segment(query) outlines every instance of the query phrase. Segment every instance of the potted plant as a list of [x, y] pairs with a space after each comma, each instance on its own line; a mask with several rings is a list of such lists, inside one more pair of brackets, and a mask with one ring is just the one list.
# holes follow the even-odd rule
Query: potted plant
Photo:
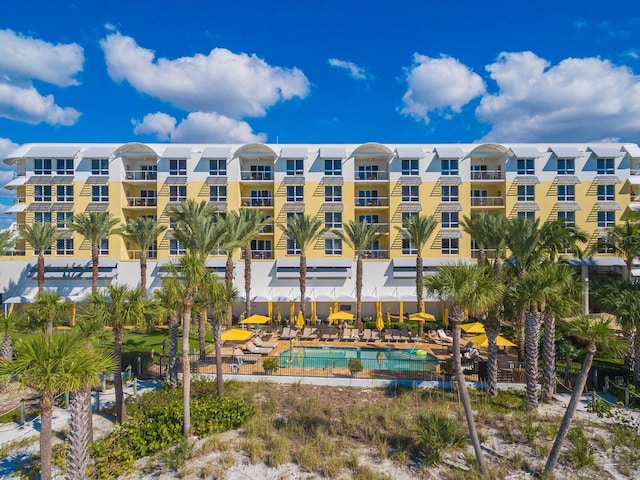
[[268, 376], [277, 370], [279, 366], [279, 362], [277, 357], [268, 357], [263, 360], [262, 365], [263, 369]]
[[348, 363], [348, 367], [351, 373], [352, 377], [357, 377], [359, 372], [363, 371], [363, 365], [361, 360], [357, 358], [351, 358]]

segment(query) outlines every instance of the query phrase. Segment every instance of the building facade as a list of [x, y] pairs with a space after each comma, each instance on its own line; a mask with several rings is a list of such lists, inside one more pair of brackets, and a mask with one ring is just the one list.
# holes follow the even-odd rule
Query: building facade
[[[400, 303], [415, 301], [415, 248], [397, 229], [406, 217], [419, 214], [434, 215], [440, 223], [423, 254], [426, 271], [453, 261], [473, 261], [478, 250], [459, 224], [463, 217], [481, 212], [537, 218], [543, 221], [559, 218], [586, 231], [598, 253], [589, 263], [598, 268], [619, 268], [624, 264], [612, 254], [603, 234], [605, 228], [621, 221], [628, 210], [640, 209], [638, 193], [640, 149], [636, 144], [432, 144], [290, 145], [256, 144], [233, 145], [128, 143], [124, 144], [25, 144], [3, 160], [16, 168], [15, 177], [4, 187], [16, 192], [16, 203], [5, 212], [16, 216], [16, 226], [39, 222], [55, 224], [64, 234], [47, 253], [46, 287], [58, 290], [74, 301], [82, 298], [90, 288], [91, 266], [89, 244], [67, 227], [74, 213], [108, 210], [123, 223], [132, 218], [149, 215], [169, 228], [149, 253], [149, 288], [161, 285], [163, 265], [179, 257], [185, 248], [173, 237], [167, 211], [187, 198], [209, 201], [222, 213], [243, 208], [258, 209], [273, 220], [252, 243], [254, 300], [257, 311], [266, 310], [266, 302], [287, 304], [298, 299], [298, 250], [275, 224], [286, 222], [288, 216], [303, 212], [321, 218], [328, 229], [338, 229], [351, 220], [375, 223], [383, 235], [365, 256], [363, 302], [386, 302], [394, 312]], [[355, 296], [355, 265], [352, 251], [330, 230], [307, 252], [309, 268], [307, 293], [309, 301], [339, 303], [347, 309]], [[20, 241], [11, 255], [0, 258], [0, 289], [5, 304], [31, 301], [36, 294], [35, 253]], [[137, 286], [139, 277], [139, 251], [115, 235], [100, 244], [100, 285], [115, 280]], [[242, 294], [244, 288], [243, 267], [236, 264], [234, 282]], [[209, 267], [223, 270], [225, 257], [210, 257]]]

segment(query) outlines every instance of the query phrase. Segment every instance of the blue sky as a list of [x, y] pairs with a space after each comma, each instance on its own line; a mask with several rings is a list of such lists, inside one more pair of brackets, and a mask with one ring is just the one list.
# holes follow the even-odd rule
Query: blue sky
[[[640, 12], [634, 0], [521, 2], [492, 0], [363, 2], [349, 1], [157, 1], [61, 2], [23, 0], [4, 4], [0, 18], [0, 157], [22, 142], [205, 142], [356, 143], [371, 141], [395, 143], [449, 143], [491, 140], [506, 142], [638, 141], [640, 126]], [[0, 167], [0, 182], [5, 184], [12, 174], [4, 165]], [[0, 205], [12, 204], [11, 192], [0, 192]]]

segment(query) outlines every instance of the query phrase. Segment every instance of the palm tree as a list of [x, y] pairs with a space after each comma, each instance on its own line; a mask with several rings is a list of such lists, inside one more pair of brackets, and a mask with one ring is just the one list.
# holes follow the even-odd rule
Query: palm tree
[[299, 280], [300, 290], [300, 310], [304, 317], [305, 313], [306, 284], [307, 274], [306, 251], [312, 244], [319, 239], [326, 230], [323, 225], [323, 221], [317, 218], [304, 214], [297, 214], [288, 219], [286, 225], [278, 224], [288, 239], [294, 242], [296, 248], [300, 253], [300, 276]]
[[80, 214], [75, 214], [72, 221], [69, 225], [70, 229], [78, 233], [82, 236], [90, 243], [92, 267], [92, 293], [96, 293], [97, 289], [99, 266], [99, 261], [100, 241], [107, 239], [116, 231], [115, 227], [120, 222], [108, 212], [87, 212]]
[[611, 319], [596, 315], [597, 316], [582, 316], [568, 321], [568, 329], [573, 337], [577, 340], [587, 344], [587, 352], [584, 361], [570, 400], [545, 466], [544, 472], [545, 476], [550, 476], [555, 468], [563, 444], [570, 427], [571, 423], [579, 401], [582, 395], [593, 360], [598, 349], [619, 352], [621, 348], [621, 343], [611, 323]]
[[[478, 256], [477, 261], [478, 265], [484, 268], [486, 261], [486, 251], [489, 246], [491, 238], [491, 220], [488, 218], [493, 215], [483, 212], [479, 214], [475, 214], [470, 217], [464, 216], [460, 224], [465, 232], [469, 234], [474, 241], [478, 250]], [[502, 233], [504, 236], [504, 231]]]
[[567, 224], [563, 219], [556, 219], [558, 220], [548, 221], [541, 226], [540, 233], [540, 238], [543, 250], [550, 261], [557, 261], [562, 254], [567, 254], [573, 257], [579, 258], [583, 258], [583, 251], [578, 244], [586, 244], [588, 237], [584, 231], [572, 225]]
[[69, 311], [70, 305], [62, 295], [61, 293], [45, 291], [36, 296], [34, 303], [30, 305], [27, 310], [29, 316], [35, 320], [37, 324], [43, 326], [47, 336], [51, 336], [53, 333], [54, 324], [58, 323], [63, 320]]
[[242, 239], [244, 242], [243, 248], [244, 254], [244, 268], [245, 290], [245, 311], [247, 316], [252, 315], [251, 302], [251, 287], [252, 259], [251, 242], [257, 237], [264, 227], [271, 223], [271, 217], [265, 217], [261, 210], [253, 209], [248, 209], [244, 208], [239, 210], [239, 215], [246, 226], [245, 232]]
[[2, 230], [0, 233], [0, 255], [4, 255], [13, 248], [14, 248], [15, 242], [14, 232], [10, 230]]
[[113, 364], [109, 357], [94, 350], [87, 350], [85, 342], [75, 334], [61, 333], [50, 336], [42, 334], [28, 337], [18, 342], [15, 347], [15, 360], [0, 359], [0, 374], [38, 392], [40, 398], [39, 403], [41, 414], [40, 452], [41, 464], [41, 479], [46, 480], [52, 479], [52, 416], [55, 397], [66, 391], [79, 391], [88, 383], [98, 382], [97, 373], [112, 370]]
[[474, 313], [485, 312], [496, 305], [502, 297], [503, 287], [490, 276], [486, 275], [478, 265], [459, 264], [444, 266], [439, 269], [437, 274], [426, 278], [425, 285], [427, 291], [451, 302], [449, 317], [451, 321], [453, 337], [453, 360], [460, 397], [463, 404], [471, 441], [475, 452], [481, 473], [487, 476], [487, 470], [484, 460], [480, 443], [475, 425], [471, 404], [461, 363], [460, 348], [460, 326], [466, 317], [465, 309]]
[[157, 220], [147, 217], [139, 217], [135, 219], [128, 219], [126, 225], [117, 231], [125, 240], [137, 245], [140, 250], [140, 284], [143, 297], [147, 298], [147, 251], [156, 244], [157, 239], [168, 227], [158, 224]]
[[19, 230], [20, 237], [33, 248], [35, 252], [38, 256], [37, 261], [37, 274], [38, 292], [41, 293], [44, 291], [44, 284], [45, 280], [44, 275], [45, 266], [44, 255], [51, 247], [62, 235], [55, 226], [50, 223], [36, 223], [34, 224], [21, 226]]
[[333, 233], [340, 237], [349, 247], [353, 249], [356, 260], [356, 318], [358, 330], [361, 330], [361, 302], [363, 278], [363, 257], [366, 251], [370, 250], [376, 241], [380, 236], [377, 226], [368, 223], [364, 221], [358, 222], [350, 221], [343, 226], [344, 231], [337, 230], [333, 230]]
[[124, 285], [117, 285], [111, 284], [106, 289], [105, 294], [98, 292], [90, 294], [83, 303], [83, 310], [80, 316], [81, 320], [99, 319], [105, 325], [111, 327], [114, 341], [114, 355], [116, 363], [116, 373], [114, 380], [116, 415], [116, 421], [121, 424], [126, 418], [126, 408], [123, 395], [122, 372], [122, 345], [126, 325], [133, 325], [139, 323], [143, 315], [145, 306], [140, 289], [133, 289]]
[[429, 239], [438, 225], [438, 223], [434, 216], [418, 215], [406, 217], [402, 227], [395, 227], [401, 234], [403, 238], [409, 240], [416, 250], [416, 289], [417, 311], [422, 313], [424, 309], [423, 299], [424, 277], [422, 252], [426, 246]]
[[606, 238], [613, 249], [615, 254], [623, 260], [626, 266], [627, 280], [631, 282], [632, 276], [633, 260], [640, 255], [640, 223], [627, 220], [622, 224], [618, 224], [606, 228]]
[[6, 315], [4, 313], [0, 313], [0, 332], [3, 334], [2, 345], [0, 352], [0, 359], [9, 359], [13, 358], [13, 340], [12, 333], [19, 321], [19, 317], [13, 313]]
[[169, 356], [167, 368], [167, 376], [169, 384], [176, 385], [178, 380], [178, 334], [180, 323], [180, 314], [184, 292], [182, 284], [179, 278], [179, 273], [175, 265], [171, 265], [169, 271], [169, 275], [163, 278], [162, 287], [154, 292], [154, 298], [158, 304], [164, 308], [164, 313], [168, 320], [169, 334]]

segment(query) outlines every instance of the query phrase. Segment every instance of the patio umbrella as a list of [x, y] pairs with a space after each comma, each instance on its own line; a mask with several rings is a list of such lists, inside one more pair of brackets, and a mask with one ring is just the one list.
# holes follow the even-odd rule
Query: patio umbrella
[[436, 319], [433, 315], [423, 312], [418, 312], [409, 315], [409, 320], [414, 321], [436, 321]]
[[341, 320], [353, 320], [354, 316], [353, 314], [347, 312], [341, 311], [337, 311], [328, 316], [329, 323], [333, 323], [335, 321], [336, 323]]
[[222, 341], [241, 342], [245, 341], [253, 335], [252, 331], [233, 328], [222, 332], [221, 337]]
[[277, 320], [279, 324], [282, 320], [281, 311], [281, 307], [278, 303], [277, 308]]
[[265, 324], [269, 322], [270, 318], [270, 317], [257, 314], [254, 314], [239, 322], [239, 324]]
[[384, 323], [382, 315], [380, 311], [379, 310], [376, 316], [376, 329], [380, 331], [382, 331], [384, 328]]
[[293, 325], [295, 321], [295, 306], [294, 302], [291, 302], [290, 305], [290, 324]]
[[387, 323], [390, 327], [391, 323], [391, 315], [390, 308], [388, 308], [387, 311]]
[[296, 328], [301, 331], [304, 326], [304, 319], [302, 311], [299, 311], [298, 314], [296, 324]]
[[268, 302], [268, 311], [267, 315], [270, 319], [273, 318], [273, 302], [269, 301], [271, 302]]
[[403, 312], [403, 303], [401, 300], [399, 303], [399, 321], [400, 323], [404, 323]]
[[471, 333], [480, 333], [480, 334], [485, 332], [484, 324], [480, 322], [471, 322], [473, 323], [469, 323], [463, 324], [461, 325], [461, 329], [466, 333], [470, 334]]
[[311, 303], [311, 318], [312, 324], [316, 325], [316, 317], [317, 313], [316, 310], [316, 306], [317, 306], [315, 301], [314, 301], [312, 302]]
[[[488, 346], [488, 339], [487, 335], [479, 335], [474, 337], [469, 340], [479, 345], [477, 346], [483, 347]], [[515, 347], [516, 345], [507, 339], [501, 336], [497, 336], [497, 343], [496, 341], [498, 347]]]

